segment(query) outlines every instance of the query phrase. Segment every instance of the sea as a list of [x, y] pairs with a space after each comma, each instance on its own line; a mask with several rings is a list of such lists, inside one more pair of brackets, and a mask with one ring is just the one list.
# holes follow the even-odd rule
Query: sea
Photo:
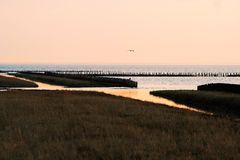
[[[18, 71], [31, 70], [60, 71], [85, 71], [83, 70], [90, 71], [120, 72], [129, 73], [127, 72], [136, 73], [152, 72], [171, 73], [197, 73], [201, 72], [208, 73], [240, 73], [240, 65], [12, 65], [0, 64], [0, 70], [6, 70], [10, 71], [13, 70]], [[240, 84], [240, 77], [121, 77], [124, 78], [131, 79], [138, 82], [138, 89], [161, 90], [184, 90], [188, 89], [192, 90], [196, 90], [198, 85], [206, 84], [211, 83], [225, 83]]]

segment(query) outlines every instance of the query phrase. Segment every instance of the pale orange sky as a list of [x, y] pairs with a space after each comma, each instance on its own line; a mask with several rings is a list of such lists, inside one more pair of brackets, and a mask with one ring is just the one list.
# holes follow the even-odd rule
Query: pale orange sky
[[[240, 64], [240, 0], [0, 0], [0, 63], [41, 63], [54, 64], [58, 63], [91, 64], [198, 64]], [[129, 53], [127, 49], [135, 49], [136, 53]]]

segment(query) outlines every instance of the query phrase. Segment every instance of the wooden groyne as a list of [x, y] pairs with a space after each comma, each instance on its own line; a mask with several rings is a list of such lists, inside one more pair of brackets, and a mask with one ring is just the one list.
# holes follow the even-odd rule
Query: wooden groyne
[[[84, 70], [79, 71], [71, 70], [65, 70], [67, 71], [59, 70], [54, 71], [40, 70], [28, 70], [30, 71], [25, 71], [23, 72], [42, 73], [49, 72], [59, 74], [77, 75], [90, 76], [96, 76], [107, 77], [105, 76], [112, 77], [240, 77], [240, 72], [196, 72], [177, 72], [179, 73], [173, 72], [124, 72], [108, 71], [104, 71]], [[0, 72], [20, 72], [16, 70], [9, 71], [6, 71], [0, 70]]]

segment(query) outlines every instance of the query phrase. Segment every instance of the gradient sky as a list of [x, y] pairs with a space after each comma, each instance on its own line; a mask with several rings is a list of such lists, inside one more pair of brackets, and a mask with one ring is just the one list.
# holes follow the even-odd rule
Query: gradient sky
[[[240, 0], [0, 0], [0, 63], [37, 63], [54, 64], [63, 63], [67, 64], [71, 63], [78, 64], [224, 64], [228, 65], [235, 64], [240, 64]], [[127, 49], [135, 49], [136, 53], [129, 53]]]

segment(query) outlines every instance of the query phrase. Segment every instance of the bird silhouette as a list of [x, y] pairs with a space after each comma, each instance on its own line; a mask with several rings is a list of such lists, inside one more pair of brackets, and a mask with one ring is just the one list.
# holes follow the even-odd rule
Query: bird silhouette
[[135, 50], [131, 49], [127, 50], [130, 52], [133, 52], [134, 54]]

